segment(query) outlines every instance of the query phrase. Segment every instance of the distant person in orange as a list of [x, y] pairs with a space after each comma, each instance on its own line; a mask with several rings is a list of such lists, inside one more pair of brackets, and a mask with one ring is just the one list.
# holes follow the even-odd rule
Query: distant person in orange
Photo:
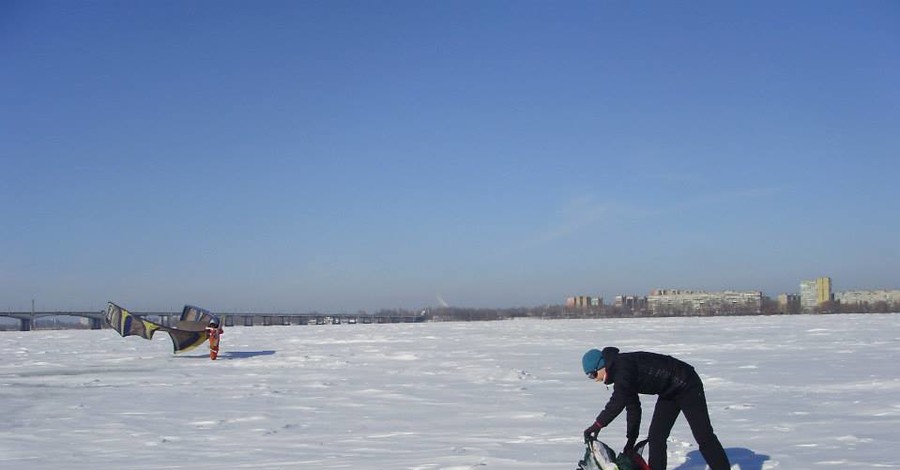
[[209, 340], [210, 356], [210, 360], [216, 360], [219, 350], [220, 336], [225, 333], [220, 325], [218, 319], [212, 319], [206, 328], [206, 332]]

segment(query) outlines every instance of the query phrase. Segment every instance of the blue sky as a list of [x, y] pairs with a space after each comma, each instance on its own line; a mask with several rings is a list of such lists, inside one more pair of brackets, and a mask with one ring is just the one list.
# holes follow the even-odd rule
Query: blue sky
[[328, 1], [285, 2], [175, 1], [3, 1], [0, 14], [0, 310], [38, 310], [101, 309], [109, 299], [134, 310], [172, 309], [190, 303], [221, 311], [348, 311], [435, 305], [498, 307], [561, 303], [569, 295], [646, 294], [653, 288], [761, 290], [769, 295], [797, 291], [801, 280], [828, 274], [837, 289], [900, 288], [900, 188], [900, 4], [891, 1], [625, 2], [589, 1]]

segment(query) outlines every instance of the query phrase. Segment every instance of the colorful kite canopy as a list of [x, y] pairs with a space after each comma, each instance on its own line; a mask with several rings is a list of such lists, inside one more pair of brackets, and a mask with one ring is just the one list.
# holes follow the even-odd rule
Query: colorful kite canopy
[[142, 318], [133, 314], [112, 302], [108, 302], [105, 321], [123, 337], [135, 335], [150, 340], [156, 331], [164, 331], [171, 337], [175, 353], [187, 351], [200, 345], [208, 339], [205, 329], [211, 320], [218, 321], [218, 317], [207, 310], [186, 304], [176, 327], [171, 327], [158, 324]]

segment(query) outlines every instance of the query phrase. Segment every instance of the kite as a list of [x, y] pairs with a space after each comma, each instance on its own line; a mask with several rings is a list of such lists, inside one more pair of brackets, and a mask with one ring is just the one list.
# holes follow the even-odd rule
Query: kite
[[174, 353], [187, 351], [200, 345], [207, 340], [206, 327], [212, 319], [219, 325], [219, 318], [207, 310], [194, 306], [186, 305], [175, 327], [164, 326], [139, 317], [112, 302], [108, 302], [105, 321], [123, 337], [132, 336], [138, 336], [150, 340], [156, 331], [164, 331], [169, 335], [173, 343]]

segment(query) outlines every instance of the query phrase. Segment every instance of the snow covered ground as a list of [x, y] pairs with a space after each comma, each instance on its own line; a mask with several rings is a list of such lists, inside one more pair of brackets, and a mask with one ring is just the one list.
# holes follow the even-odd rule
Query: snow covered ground
[[[611, 391], [584, 378], [579, 359], [587, 348], [615, 345], [624, 350], [647, 350], [668, 353], [692, 363], [704, 378], [713, 424], [736, 469], [900, 468], [900, 315], [863, 315], [476, 322], [411, 324], [243, 327], [226, 328], [219, 361], [211, 362], [202, 348], [174, 357], [168, 336], [161, 334], [154, 341], [120, 337], [113, 330], [0, 332], [0, 469], [412, 469], [417, 470], [510, 469], [573, 469], [582, 454], [582, 433], [603, 406]], [[669, 441], [669, 469], [703, 469], [704, 465], [684, 419], [680, 418]], [[624, 444], [625, 413], [599, 436], [616, 450]], [[644, 397], [642, 432], [646, 432], [655, 397]]]

